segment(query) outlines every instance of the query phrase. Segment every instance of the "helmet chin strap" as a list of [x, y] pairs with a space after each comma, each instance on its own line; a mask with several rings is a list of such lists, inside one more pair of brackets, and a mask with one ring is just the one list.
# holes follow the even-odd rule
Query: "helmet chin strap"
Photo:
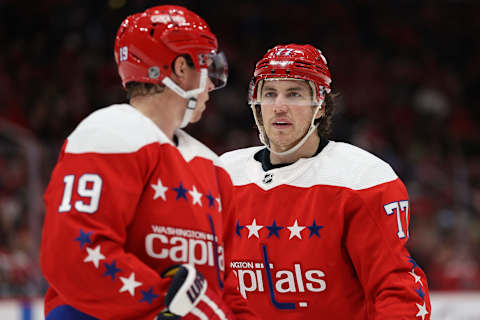
[[[259, 129], [259, 136], [260, 140], [266, 147], [270, 152], [279, 156], [284, 156], [289, 155], [295, 152], [302, 147], [307, 140], [313, 132], [315, 132], [318, 127], [315, 123], [316, 116], [320, 110], [322, 105], [321, 101], [317, 106], [312, 118], [309, 129], [300, 141], [295, 145], [291, 148], [285, 151], [281, 152], [275, 151], [271, 148], [269, 139], [265, 131], [264, 126], [260, 125], [260, 123], [257, 117], [257, 113], [253, 111], [256, 124]], [[255, 106], [252, 107], [255, 108]]]
[[205, 67], [200, 70], [200, 84], [198, 88], [187, 91], [184, 90], [168, 77], [165, 77], [162, 81], [162, 83], [183, 98], [188, 100], [185, 112], [181, 123], [179, 128], [184, 128], [188, 125], [190, 121], [197, 104], [197, 96], [205, 90], [208, 75], [208, 71]]

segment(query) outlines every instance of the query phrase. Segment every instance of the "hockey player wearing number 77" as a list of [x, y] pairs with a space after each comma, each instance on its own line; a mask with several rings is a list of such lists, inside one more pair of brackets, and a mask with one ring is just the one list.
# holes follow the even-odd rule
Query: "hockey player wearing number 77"
[[217, 50], [217, 39], [203, 19], [183, 7], [163, 5], [126, 17], [118, 30], [115, 42], [115, 58], [120, 76], [129, 98], [129, 103], [113, 105], [94, 112], [81, 122], [65, 142], [45, 194], [46, 214], [42, 236], [41, 253], [42, 270], [50, 286], [45, 298], [46, 320], [127, 319], [143, 320], [164, 319], [256, 319], [237, 289], [235, 277], [224, 260], [230, 249], [225, 245], [224, 218], [235, 211], [231, 180], [215, 154], [180, 128], [200, 119], [210, 92], [225, 85], [227, 78], [226, 59]]
[[409, 235], [410, 204], [406, 188], [388, 164], [373, 155], [350, 144], [335, 142], [327, 139], [334, 106], [331, 90], [331, 77], [326, 60], [321, 51], [310, 45], [289, 44], [274, 47], [257, 63], [249, 92], [249, 100], [264, 147], [253, 147], [229, 152], [221, 156], [232, 177], [238, 202], [243, 204], [241, 214], [229, 225], [235, 225], [231, 258], [228, 262], [237, 275], [239, 288], [255, 311], [265, 319], [292, 320], [318, 319], [345, 320], [430, 319], [431, 310], [426, 275], [405, 248]]

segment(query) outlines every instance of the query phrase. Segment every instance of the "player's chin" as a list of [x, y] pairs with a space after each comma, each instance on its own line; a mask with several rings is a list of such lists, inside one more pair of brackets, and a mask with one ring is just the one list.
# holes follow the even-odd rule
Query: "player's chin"
[[200, 112], [197, 114], [193, 115], [191, 121], [190, 119], [190, 123], [196, 123], [200, 121], [202, 117], [202, 113], [204, 112]]
[[291, 140], [292, 139], [291, 128], [284, 128], [278, 129], [273, 127], [272, 126], [267, 134], [271, 139], [275, 139], [281, 141], [287, 140]]
[[205, 109], [205, 105], [204, 104], [200, 106], [197, 105], [196, 110], [194, 112], [190, 121], [190, 123], [195, 123], [201, 120], [203, 113]]
[[196, 123], [200, 121], [201, 120], [201, 116], [194, 116], [196, 117], [192, 117], [192, 120], [191, 118], [190, 123]]
[[267, 135], [272, 143], [273, 144], [277, 145], [282, 150], [278, 150], [278, 151], [282, 151], [284, 149], [288, 149], [293, 145], [295, 145], [298, 140], [294, 138], [291, 134], [287, 134], [286, 132], [275, 132], [275, 131], [270, 133], [270, 136], [267, 132]]

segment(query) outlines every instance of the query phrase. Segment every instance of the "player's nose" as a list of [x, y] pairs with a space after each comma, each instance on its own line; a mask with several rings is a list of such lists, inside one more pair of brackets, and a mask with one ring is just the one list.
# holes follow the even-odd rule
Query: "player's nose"
[[210, 92], [214, 90], [215, 86], [211, 79], [208, 76], [207, 79], [207, 84], [206, 84], [208, 92]]
[[281, 98], [283, 97], [278, 97], [275, 101], [273, 105], [273, 110], [275, 113], [286, 112], [288, 108], [288, 105], [286, 99]]

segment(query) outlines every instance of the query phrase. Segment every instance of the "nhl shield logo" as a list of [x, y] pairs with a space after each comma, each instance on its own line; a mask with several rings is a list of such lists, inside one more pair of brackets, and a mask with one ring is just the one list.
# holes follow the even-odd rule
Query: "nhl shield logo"
[[272, 182], [273, 178], [273, 174], [271, 173], [266, 173], [262, 181], [263, 183], [268, 184]]

